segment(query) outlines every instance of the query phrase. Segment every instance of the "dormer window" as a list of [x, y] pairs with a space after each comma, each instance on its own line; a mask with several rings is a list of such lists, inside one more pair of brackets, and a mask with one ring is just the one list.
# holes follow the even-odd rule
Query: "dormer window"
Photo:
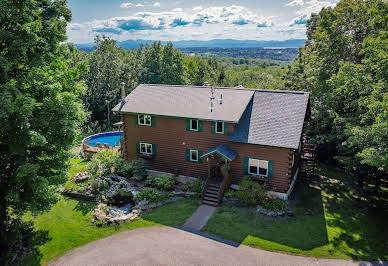
[[193, 131], [198, 131], [198, 127], [199, 129], [198, 125], [198, 123], [199, 125], [198, 120], [192, 119], [190, 121], [190, 130]]
[[224, 122], [216, 122], [215, 131], [217, 134], [224, 134]]
[[138, 117], [138, 124], [141, 125], [147, 126], [151, 126], [151, 115], [147, 115], [139, 114]]

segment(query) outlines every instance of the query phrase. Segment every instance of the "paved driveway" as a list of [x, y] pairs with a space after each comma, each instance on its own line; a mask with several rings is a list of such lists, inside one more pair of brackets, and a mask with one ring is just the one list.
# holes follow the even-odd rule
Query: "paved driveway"
[[236, 247], [218, 242], [195, 234], [178, 229], [169, 227], [147, 227], [123, 232], [87, 244], [69, 252], [48, 264], [51, 265], [151, 265], [301, 265], [305, 266], [310, 265], [373, 265], [370, 263], [364, 263], [341, 260], [319, 259], [275, 253], [253, 248], [243, 245]]

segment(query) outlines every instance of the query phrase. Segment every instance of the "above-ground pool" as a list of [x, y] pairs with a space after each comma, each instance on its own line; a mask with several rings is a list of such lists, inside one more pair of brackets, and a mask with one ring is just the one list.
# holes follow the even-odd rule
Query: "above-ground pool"
[[123, 132], [119, 131], [114, 131], [116, 132], [108, 132], [92, 135], [84, 139], [82, 143], [84, 143], [88, 145], [94, 147], [98, 147], [97, 143], [99, 143], [102, 145], [107, 144], [112, 147], [115, 147], [120, 146], [120, 141], [123, 137]]

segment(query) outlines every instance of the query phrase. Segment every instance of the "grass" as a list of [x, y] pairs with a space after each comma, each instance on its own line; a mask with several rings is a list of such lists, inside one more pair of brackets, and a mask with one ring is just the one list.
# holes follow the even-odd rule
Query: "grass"
[[[34, 217], [29, 214], [24, 215], [24, 221], [32, 221], [34, 230], [33, 235], [34, 248], [30, 255], [24, 259], [22, 265], [36, 265], [45, 264], [71, 250], [92, 241], [103, 238], [122, 231], [151, 226], [181, 226], [191, 216], [200, 204], [199, 198], [188, 198], [167, 204], [155, 209], [144, 212], [141, 217], [137, 218], [131, 222], [124, 223], [116, 225], [103, 226], [99, 227], [91, 223], [92, 217], [89, 212], [93, 210], [97, 203], [93, 202], [74, 199], [64, 196], [60, 196], [59, 201], [47, 212]], [[72, 158], [70, 162], [72, 166], [68, 173], [72, 176], [80, 171], [84, 171], [86, 162], [77, 158]]]
[[[253, 208], [228, 204], [224, 204], [216, 210], [202, 231], [230, 240], [247, 245], [268, 250], [273, 250], [293, 254], [318, 257], [336, 258], [360, 260], [388, 260], [388, 250], [385, 243], [388, 238], [387, 214], [378, 209], [371, 209], [361, 203], [357, 202], [355, 196], [351, 190], [345, 186], [337, 183], [325, 182], [319, 185], [299, 185], [296, 192], [299, 198], [293, 206], [295, 217], [284, 219], [274, 219], [256, 215]], [[335, 173], [331, 168], [327, 173], [324, 168], [319, 168], [320, 174], [334, 179], [338, 174], [339, 179], [350, 180], [348, 175], [341, 173]]]

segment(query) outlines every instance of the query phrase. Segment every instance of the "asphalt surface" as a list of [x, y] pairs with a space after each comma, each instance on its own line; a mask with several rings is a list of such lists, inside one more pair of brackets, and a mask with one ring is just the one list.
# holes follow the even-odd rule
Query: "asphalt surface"
[[249, 247], [244, 245], [230, 245], [190, 232], [176, 228], [168, 227], [148, 227], [122, 232], [87, 244], [71, 251], [48, 264], [51, 265], [245, 265], [301, 265], [305, 266], [310, 265], [387, 265], [383, 263], [362, 262], [332, 259], [320, 259], [308, 257], [296, 256], [271, 252]]

